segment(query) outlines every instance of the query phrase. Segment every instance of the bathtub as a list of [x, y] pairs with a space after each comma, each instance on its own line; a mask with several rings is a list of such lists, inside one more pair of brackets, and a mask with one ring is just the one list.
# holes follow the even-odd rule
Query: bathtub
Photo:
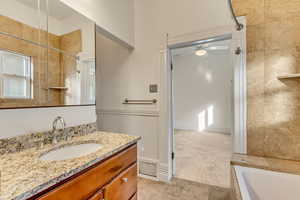
[[242, 200], [300, 200], [300, 175], [296, 175], [292, 174], [277, 172], [253, 168], [244, 167], [240, 166], [234, 166], [235, 171], [242, 198]]

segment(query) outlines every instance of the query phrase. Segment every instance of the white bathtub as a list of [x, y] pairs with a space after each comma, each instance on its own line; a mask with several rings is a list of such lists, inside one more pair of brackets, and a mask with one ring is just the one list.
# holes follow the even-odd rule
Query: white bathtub
[[234, 166], [240, 189], [241, 194], [243, 200], [300, 200], [300, 175], [296, 175], [285, 173], [276, 172], [265, 170], [238, 166]]

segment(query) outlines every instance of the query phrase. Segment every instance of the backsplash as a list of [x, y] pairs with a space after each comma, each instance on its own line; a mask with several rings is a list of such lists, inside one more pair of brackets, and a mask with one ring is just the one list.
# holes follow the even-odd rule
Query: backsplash
[[[33, 148], [38, 148], [42, 145], [50, 144], [52, 141], [54, 136], [51, 131], [47, 131], [45, 132], [41, 132], [33, 133], [11, 138], [4, 139], [0, 139], [0, 155], [2, 155], [8, 153], [13, 153], [21, 151], [26, 149]], [[58, 129], [55, 135], [57, 142], [59, 142], [68, 138], [71, 138], [86, 135], [95, 132], [97, 129], [96, 123], [92, 123], [88, 124], [85, 124], [77, 126], [71, 127], [66, 128], [64, 131]]]

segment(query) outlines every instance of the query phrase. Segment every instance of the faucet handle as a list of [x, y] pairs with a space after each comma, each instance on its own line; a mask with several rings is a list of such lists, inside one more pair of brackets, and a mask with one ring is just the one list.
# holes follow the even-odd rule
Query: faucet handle
[[56, 131], [57, 129], [57, 124], [59, 121], [62, 126], [61, 130], [62, 129], [65, 129], [66, 124], [64, 120], [61, 116], [59, 116], [55, 118], [52, 125], [53, 127], [53, 131]]

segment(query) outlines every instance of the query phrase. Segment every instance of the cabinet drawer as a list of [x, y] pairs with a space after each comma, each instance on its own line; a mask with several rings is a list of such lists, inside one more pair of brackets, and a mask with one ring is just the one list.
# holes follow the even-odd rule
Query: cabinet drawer
[[103, 191], [100, 191], [98, 192], [90, 198], [87, 200], [104, 200]]
[[137, 165], [135, 164], [132, 166], [117, 177], [105, 188], [105, 200], [130, 200], [131, 197], [136, 193], [137, 189]]
[[107, 160], [88, 170], [82, 173], [78, 176], [74, 178], [53, 190], [38, 199], [41, 200], [80, 200], [87, 199], [92, 196], [95, 192], [108, 183], [115, 177], [119, 174], [129, 166], [136, 162], [137, 158], [137, 149], [136, 144], [120, 153]]

